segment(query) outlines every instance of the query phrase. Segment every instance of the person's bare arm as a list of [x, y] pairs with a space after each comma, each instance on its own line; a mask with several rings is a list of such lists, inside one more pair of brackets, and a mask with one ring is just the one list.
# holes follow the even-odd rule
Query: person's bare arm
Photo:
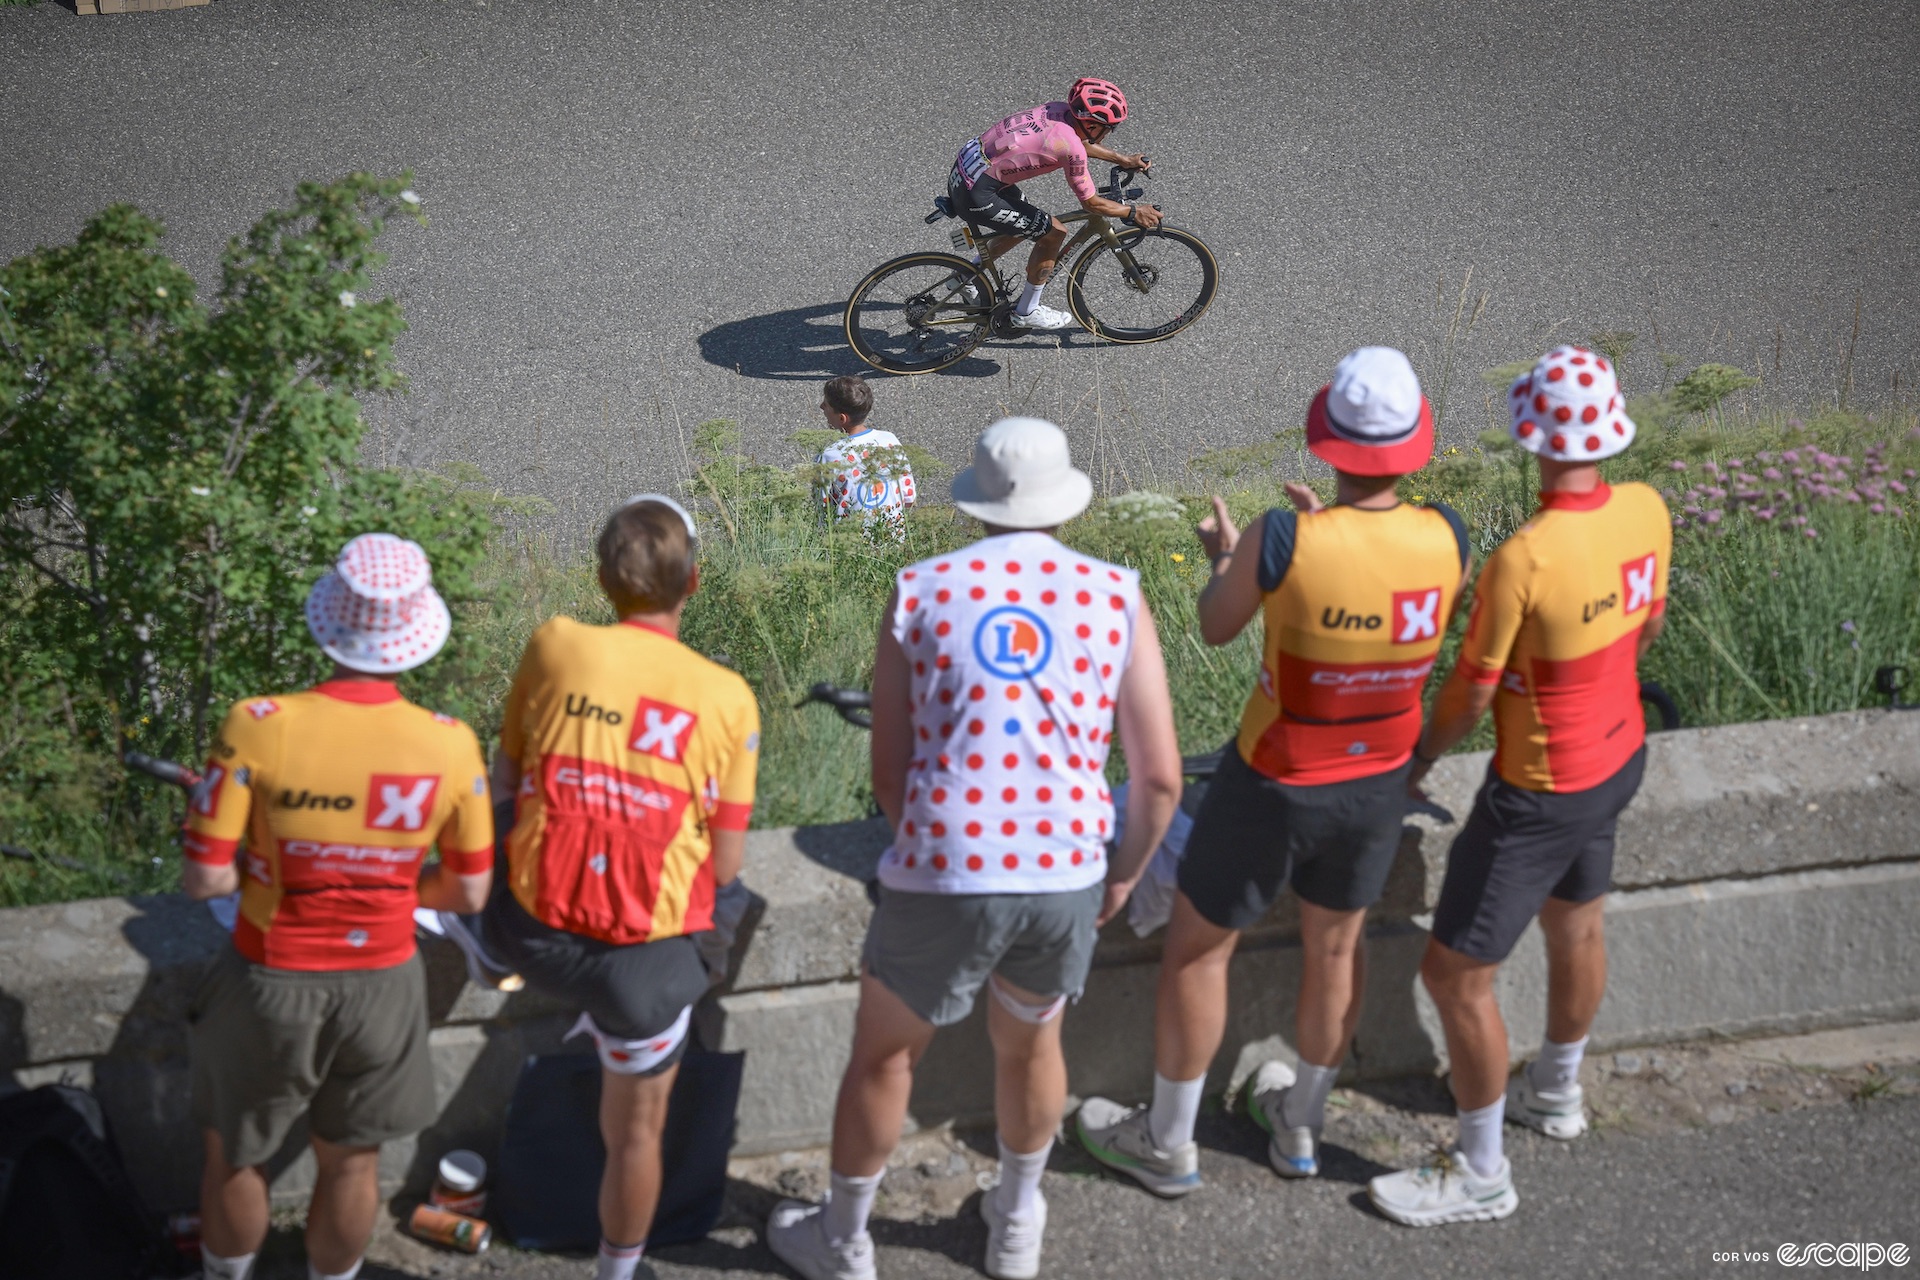
[[743, 863], [746, 834], [745, 830], [715, 829], [711, 831], [712, 854], [716, 887], [723, 887], [731, 883], [739, 874]]
[[1257, 517], [1244, 532], [1236, 529], [1222, 499], [1214, 497], [1214, 514], [1201, 522], [1196, 532], [1212, 564], [1212, 577], [1202, 592], [1197, 605], [1202, 638], [1208, 645], [1221, 646], [1233, 640], [1259, 611], [1262, 595], [1258, 578], [1259, 547], [1264, 534], [1266, 516]]
[[1410, 790], [1415, 790], [1438, 758], [1463, 741], [1486, 713], [1495, 696], [1498, 682], [1474, 683], [1457, 664], [1441, 691], [1415, 752], [1408, 784]]
[[236, 862], [212, 865], [187, 859], [182, 862], [182, 890], [190, 900], [201, 901], [226, 896], [237, 891], [240, 887], [238, 867]]
[[1102, 925], [1121, 910], [1171, 822], [1183, 789], [1182, 767], [1163, 657], [1151, 613], [1141, 604], [1131, 661], [1121, 680], [1115, 716], [1130, 775], [1124, 834], [1109, 866], [1107, 888], [1099, 920]]
[[872, 688], [871, 773], [874, 798], [891, 826], [897, 829], [904, 809], [908, 765], [912, 759], [911, 692], [907, 659], [890, 627], [897, 604], [897, 589], [890, 593], [878, 634]]
[[1636, 660], [1644, 658], [1664, 629], [1666, 618], [1664, 612], [1650, 618], [1642, 627], [1636, 646]]
[[424, 908], [462, 915], [476, 914], [484, 909], [491, 889], [492, 869], [469, 875], [450, 874], [443, 864], [436, 863], [424, 868], [418, 883], [419, 905]]

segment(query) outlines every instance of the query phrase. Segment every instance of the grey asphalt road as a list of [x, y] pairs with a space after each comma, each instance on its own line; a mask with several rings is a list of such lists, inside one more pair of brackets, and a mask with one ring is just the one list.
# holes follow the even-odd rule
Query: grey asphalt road
[[[1467, 439], [1489, 421], [1481, 370], [1605, 328], [1641, 335], [1626, 366], [1630, 391], [1659, 380], [1658, 354], [1742, 364], [1786, 402], [1880, 397], [1920, 375], [1912, 299], [1920, 282], [1920, 27], [1909, 4], [1525, 0], [1443, 5], [1112, 0], [1076, 11], [885, 0], [222, 0], [194, 11], [82, 19], [51, 4], [0, 10], [0, 256], [71, 237], [102, 204], [127, 199], [166, 219], [174, 252], [211, 281], [219, 246], [304, 178], [411, 168], [434, 221], [395, 232], [386, 284], [403, 298], [414, 328], [400, 352], [415, 394], [373, 413], [372, 456], [412, 464], [470, 460], [506, 489], [547, 495], [565, 517], [589, 521], [611, 497], [673, 480], [691, 423], [729, 416], [766, 458], [793, 456], [787, 434], [816, 422], [817, 379], [857, 368], [836, 322], [849, 287], [879, 259], [946, 240], [919, 221], [962, 139], [1092, 71], [1123, 82], [1136, 115], [1115, 141], [1157, 157], [1154, 198], [1213, 244], [1225, 270], [1220, 301], [1190, 332], [1155, 347], [1111, 348], [1039, 338], [989, 348], [955, 375], [890, 382], [878, 390], [885, 424], [956, 462], [983, 421], [1011, 406], [1060, 417], [1104, 487], [1173, 484], [1194, 453], [1292, 426], [1340, 353], [1366, 340], [1403, 345], [1443, 403], [1444, 434]], [[1487, 296], [1477, 324], [1448, 328], [1468, 270], [1467, 315]], [[1065, 185], [1049, 177], [1034, 192], [1065, 207]]]
[[[1180, 1202], [1162, 1202], [1102, 1174], [1049, 1173], [1044, 1186], [1051, 1207], [1043, 1274], [1051, 1280], [1263, 1280], [1344, 1275], [1479, 1280], [1507, 1277], [1679, 1277], [1848, 1274], [1845, 1268], [1782, 1268], [1777, 1262], [1716, 1262], [1716, 1251], [1773, 1252], [1783, 1243], [1905, 1243], [1910, 1253], [1906, 1265], [1850, 1274], [1907, 1276], [1920, 1262], [1920, 1103], [1920, 1101], [1906, 1098], [1858, 1108], [1830, 1106], [1657, 1136], [1598, 1134], [1569, 1145], [1508, 1130], [1521, 1206], [1504, 1222], [1412, 1230], [1378, 1217], [1365, 1203], [1364, 1182], [1381, 1168], [1330, 1146], [1324, 1178], [1281, 1185], [1241, 1123], [1220, 1122], [1201, 1134], [1206, 1189]], [[978, 1275], [986, 1231], [975, 1216], [977, 1196], [959, 1217], [925, 1224], [879, 1221], [873, 1226], [882, 1280], [960, 1280]], [[662, 1280], [697, 1280], [713, 1274], [790, 1277], [751, 1232], [736, 1229], [702, 1245], [665, 1250], [651, 1260]], [[506, 1280], [557, 1280], [587, 1274], [584, 1260], [504, 1253], [483, 1273]], [[1062, 1152], [1054, 1163], [1081, 1170], [1091, 1162]], [[369, 1276], [398, 1277], [416, 1272], [369, 1267]]]

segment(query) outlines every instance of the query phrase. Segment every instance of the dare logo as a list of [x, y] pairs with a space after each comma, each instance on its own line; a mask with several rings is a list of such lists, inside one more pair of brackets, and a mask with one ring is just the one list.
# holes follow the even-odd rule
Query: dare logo
[[1653, 603], [1657, 561], [1657, 554], [1650, 553], [1645, 556], [1623, 563], [1621, 567], [1623, 596], [1625, 601], [1623, 612], [1630, 615], [1648, 607]]
[[992, 675], [1009, 680], [1020, 680], [1035, 674], [1046, 666], [1051, 656], [1053, 642], [1050, 630], [1041, 618], [1026, 609], [1010, 606], [1003, 606], [988, 611], [976, 625], [973, 644], [976, 658]]
[[376, 774], [370, 776], [367, 826], [372, 829], [417, 832], [425, 830], [432, 812], [440, 780], [439, 775], [400, 775]]
[[640, 697], [634, 713], [633, 729], [628, 742], [629, 749], [637, 753], [651, 755], [666, 762], [677, 764], [682, 762], [697, 721], [696, 713], [651, 698]]
[[1393, 644], [1407, 644], [1436, 640], [1440, 630], [1439, 608], [1442, 595], [1442, 589], [1438, 586], [1418, 590], [1395, 592], [1392, 597]]

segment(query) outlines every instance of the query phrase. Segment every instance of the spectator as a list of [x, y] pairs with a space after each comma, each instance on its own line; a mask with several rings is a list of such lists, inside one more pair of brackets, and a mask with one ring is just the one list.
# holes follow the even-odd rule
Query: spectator
[[[875, 1273], [868, 1219], [887, 1161], [899, 1138], [916, 1064], [939, 1028], [964, 1019], [984, 984], [989, 990], [988, 1027], [996, 1058], [1001, 1183], [982, 1200], [990, 1277], [1035, 1277], [1047, 1214], [1039, 1184], [1065, 1104], [1067, 1078], [1060, 1042], [1061, 1011], [1084, 987], [1099, 924], [1119, 910], [1170, 821], [1182, 783], [1166, 677], [1152, 617], [1141, 603], [1137, 574], [1074, 552], [1053, 536], [1090, 501], [1091, 481], [1070, 465], [1066, 437], [1055, 424], [1009, 417], [990, 426], [975, 446], [975, 464], [952, 482], [956, 506], [984, 523], [986, 536], [972, 546], [901, 570], [878, 639], [874, 680], [872, 754], [874, 792], [895, 833], [879, 867], [881, 896], [867, 933], [853, 1048], [836, 1106], [829, 1195], [823, 1206], [781, 1202], [766, 1233], [772, 1250], [808, 1280], [871, 1280]], [[1110, 865], [1103, 846], [1114, 816], [1102, 773], [1117, 722], [1132, 781], [1123, 840]]]
[[1421, 693], [1463, 585], [1470, 549], [1463, 522], [1448, 507], [1403, 505], [1395, 494], [1398, 478], [1427, 464], [1434, 448], [1432, 415], [1407, 358], [1395, 349], [1369, 346], [1345, 357], [1307, 415], [1307, 447], [1337, 470], [1337, 504], [1325, 508], [1305, 485], [1288, 486], [1299, 512], [1271, 509], [1238, 534], [1220, 498], [1198, 532], [1214, 567], [1198, 603], [1202, 636], [1211, 645], [1227, 645], [1259, 614], [1264, 620], [1263, 660], [1239, 727], [1199, 808], [1178, 872], [1179, 890], [1163, 951], [1155, 1021], [1155, 1077], [1152, 1107], [1127, 1108], [1093, 1097], [1078, 1112], [1077, 1130], [1092, 1155], [1163, 1196], [1183, 1196], [1200, 1185], [1193, 1131], [1207, 1075], [1226, 1030], [1229, 961], [1242, 931], [1265, 916], [1289, 882], [1299, 900], [1302, 960], [1295, 1038], [1299, 1070], [1270, 1061], [1252, 1081], [1249, 1111], [1269, 1136], [1268, 1161], [1285, 1178], [1315, 1176], [1326, 1101], [1357, 1026], [1365, 969], [1363, 925], [1398, 852], [1411, 752], [1421, 728]]
[[[1455, 669], [1440, 693], [1418, 749], [1411, 783], [1416, 786], [1434, 759], [1461, 741], [1492, 705], [1497, 743], [1491, 768], [1449, 856], [1421, 972], [1443, 1022], [1460, 1122], [1453, 1151], [1425, 1167], [1372, 1179], [1370, 1197], [1384, 1214], [1410, 1226], [1502, 1218], [1518, 1205], [1502, 1140], [1502, 1116], [1564, 1141], [1587, 1130], [1578, 1070], [1607, 977], [1602, 911], [1610, 883], [1616, 821], [1640, 785], [1645, 753], [1637, 664], [1662, 630], [1671, 552], [1671, 522], [1659, 493], [1643, 483], [1608, 486], [1597, 464], [1631, 445], [1635, 432], [1608, 360], [1582, 348], [1561, 346], [1548, 353], [1511, 390], [1511, 435], [1540, 461], [1541, 495], [1537, 514], [1491, 556], [1477, 584], [1469, 624]], [[1549, 959], [1546, 1039], [1536, 1060], [1508, 1081], [1508, 1037], [1492, 986], [1499, 966], [1537, 915]]]
[[896, 541], [905, 540], [905, 510], [915, 503], [915, 481], [898, 438], [890, 432], [866, 426], [873, 402], [871, 388], [861, 376], [845, 375], [825, 384], [821, 408], [830, 428], [842, 432], [844, 437], [825, 446], [816, 461], [823, 481], [819, 496], [828, 514], [837, 521], [859, 516], [869, 536], [882, 529]]
[[698, 586], [697, 533], [692, 519], [672, 498], [651, 494], [634, 497], [611, 514], [598, 540], [599, 581], [619, 621], [597, 627], [559, 616], [540, 627], [528, 642], [509, 694], [492, 778], [499, 794], [518, 796], [516, 821], [507, 842], [507, 892], [495, 893], [484, 918], [485, 940], [534, 990], [583, 1010], [573, 1032], [592, 1036], [603, 1068], [599, 1120], [606, 1151], [599, 1201], [601, 1231], [596, 1280], [630, 1280], [637, 1272], [662, 1182], [660, 1141], [670, 1092], [686, 1043], [692, 1007], [709, 982], [695, 936], [712, 929], [716, 893], [733, 884], [740, 867], [754, 793], [759, 737], [758, 707], [744, 679], [687, 648], [677, 639], [685, 603]]
[[[484, 903], [492, 875], [493, 828], [480, 745], [465, 724], [406, 702], [391, 678], [433, 658], [449, 636], [450, 619], [419, 545], [374, 532], [352, 539], [306, 599], [308, 629], [335, 665], [331, 677], [306, 691], [243, 699], [228, 713], [188, 812], [183, 887], [195, 900], [241, 893], [232, 946], [216, 961], [193, 1000], [190, 1016], [194, 1114], [205, 1135], [201, 1206], [204, 1272], [212, 1280], [246, 1280], [268, 1230], [267, 1163], [304, 1112], [318, 1168], [305, 1230], [309, 1275], [316, 1280], [346, 1280], [358, 1273], [379, 1204], [377, 1168], [380, 1144], [424, 1129], [436, 1116], [424, 977], [414, 940], [413, 907], [472, 912]], [[440, 861], [421, 867], [429, 847], [438, 847]]]

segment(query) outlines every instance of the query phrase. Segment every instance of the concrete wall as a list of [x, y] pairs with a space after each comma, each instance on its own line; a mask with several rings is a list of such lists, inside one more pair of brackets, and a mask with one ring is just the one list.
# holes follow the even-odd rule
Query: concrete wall
[[[1860, 1023], [1920, 1015], [1920, 715], [1870, 712], [1661, 735], [1652, 741], [1644, 790], [1622, 823], [1609, 920], [1613, 981], [1594, 1036], [1599, 1046]], [[0, 912], [0, 1082], [26, 1086], [65, 1076], [93, 1084], [105, 1103], [137, 1175], [158, 1207], [191, 1205], [198, 1161], [188, 1107], [184, 1012], [196, 981], [226, 939], [202, 907], [174, 897], [99, 900]], [[697, 1027], [707, 1046], [747, 1052], [738, 1136], [742, 1152], [822, 1142], [852, 1029], [859, 949], [869, 909], [863, 886], [886, 839], [878, 822], [752, 833], [744, 875], [765, 903], [738, 950], [730, 983], [701, 1009]], [[490, 1152], [514, 1077], [527, 1054], [556, 1051], [570, 1017], [531, 994], [504, 997], [466, 985], [458, 955], [438, 941], [425, 944], [443, 1117], [416, 1142], [390, 1144], [382, 1159], [388, 1182], [422, 1184], [435, 1154], [455, 1144]], [[1443, 1067], [1437, 1026], [1416, 974], [1447, 848], [1487, 767], [1484, 755], [1443, 760], [1428, 787], [1443, 814], [1411, 814], [1386, 897], [1373, 915], [1367, 1002], [1350, 1069], [1374, 1077]], [[1074, 1091], [1134, 1098], [1148, 1093], [1157, 939], [1137, 940], [1119, 923], [1104, 936], [1085, 1000], [1068, 1015], [1066, 1037]], [[1234, 967], [1230, 1032], [1214, 1070], [1217, 1085], [1235, 1082], [1265, 1057], [1286, 1056], [1298, 966], [1292, 908], [1285, 902], [1248, 938]], [[941, 1034], [916, 1083], [913, 1114], [920, 1125], [985, 1117], [991, 1106], [991, 1059], [980, 1014]], [[1517, 1057], [1537, 1043], [1543, 1022], [1544, 960], [1532, 930], [1500, 979]], [[277, 1192], [297, 1194], [311, 1175], [298, 1135], [275, 1162]]]

